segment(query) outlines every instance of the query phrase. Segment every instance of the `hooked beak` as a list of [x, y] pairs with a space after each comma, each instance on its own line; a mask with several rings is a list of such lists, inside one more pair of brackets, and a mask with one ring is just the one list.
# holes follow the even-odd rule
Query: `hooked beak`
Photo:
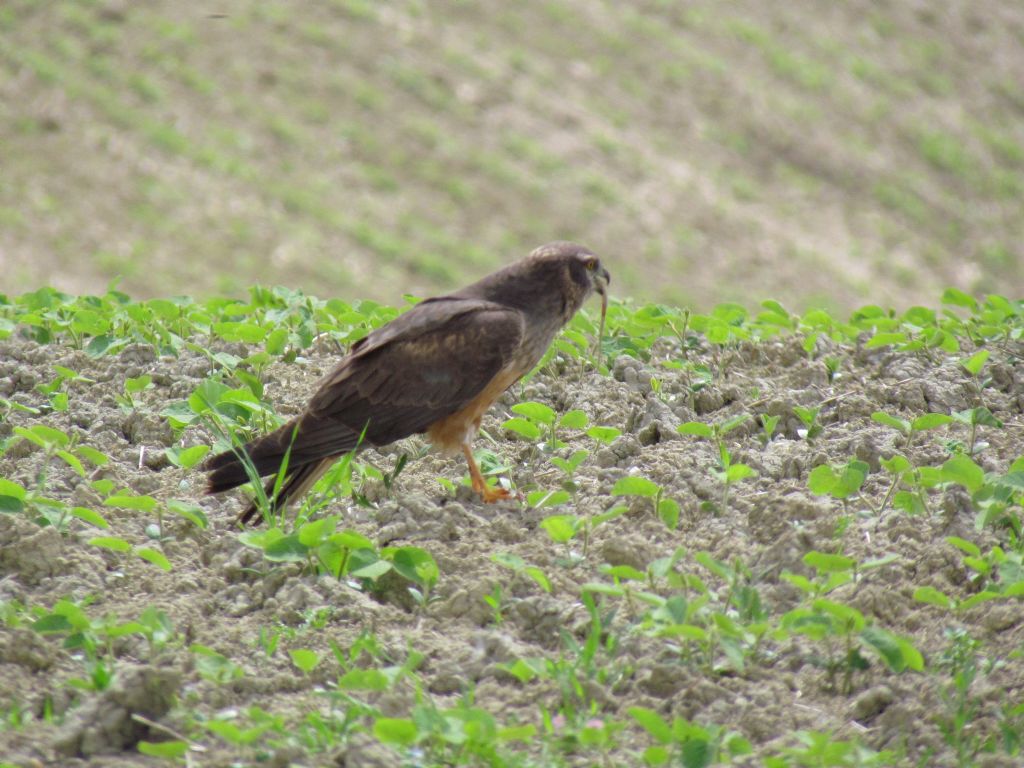
[[607, 269], [602, 267], [594, 276], [594, 287], [596, 292], [602, 296], [606, 295], [606, 290], [611, 281], [610, 274]]

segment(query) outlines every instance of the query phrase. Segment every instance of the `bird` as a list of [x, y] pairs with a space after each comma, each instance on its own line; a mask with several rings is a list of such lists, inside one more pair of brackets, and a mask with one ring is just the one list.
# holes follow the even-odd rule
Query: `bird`
[[[602, 296], [601, 337], [611, 276], [594, 252], [574, 242], [554, 241], [459, 290], [422, 301], [353, 344], [346, 355], [324, 377], [301, 413], [273, 432], [211, 457], [202, 467], [208, 474], [207, 494], [217, 494], [249, 482], [252, 467], [260, 478], [271, 474], [265, 493], [274, 514], [302, 497], [335, 461], [351, 451], [383, 446], [414, 434], [425, 434], [431, 445], [448, 455], [464, 454], [473, 489], [484, 502], [491, 503], [510, 496], [506, 489], [487, 485], [470, 449], [485, 413], [508, 388], [534, 368], [558, 333], [593, 294]], [[236, 519], [242, 526], [260, 519], [255, 500]]]

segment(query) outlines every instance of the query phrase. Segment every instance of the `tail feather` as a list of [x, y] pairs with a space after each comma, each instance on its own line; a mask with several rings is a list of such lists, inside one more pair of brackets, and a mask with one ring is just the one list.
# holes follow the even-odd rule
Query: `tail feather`
[[[239, 447], [218, 454], [207, 460], [202, 468], [209, 473], [206, 494], [220, 493], [254, 480], [253, 473], [258, 477], [271, 476], [264, 488], [266, 497], [271, 499], [271, 511], [279, 510], [305, 493], [339, 456], [360, 447], [361, 434], [337, 422], [321, 421], [301, 417], [284, 425], [273, 432]], [[240, 523], [258, 522], [258, 504], [254, 502], [247, 507], [238, 518]], [[272, 498], [276, 480], [287, 455], [286, 476], [276, 498]]]
[[[264, 493], [270, 501], [271, 512], [275, 513], [288, 505], [291, 501], [304, 495], [332, 464], [338, 456], [334, 456], [318, 461], [305, 464], [293, 471], [289, 472], [276, 497], [273, 496], [277, 476], [271, 478], [264, 486]], [[241, 525], [256, 524], [261, 520], [258, 516], [259, 508], [258, 502], [254, 500], [236, 519]]]

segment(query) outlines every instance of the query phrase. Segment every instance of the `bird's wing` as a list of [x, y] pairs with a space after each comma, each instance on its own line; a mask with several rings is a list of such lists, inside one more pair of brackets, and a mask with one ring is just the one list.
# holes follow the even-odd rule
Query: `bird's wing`
[[368, 445], [382, 445], [427, 429], [431, 424], [459, 410], [483, 390], [513, 358], [525, 332], [524, 319], [519, 311], [486, 301], [444, 298], [422, 303], [370, 336], [325, 378], [300, 419], [291, 449], [291, 461], [302, 463], [352, 450], [353, 435], [361, 435]]

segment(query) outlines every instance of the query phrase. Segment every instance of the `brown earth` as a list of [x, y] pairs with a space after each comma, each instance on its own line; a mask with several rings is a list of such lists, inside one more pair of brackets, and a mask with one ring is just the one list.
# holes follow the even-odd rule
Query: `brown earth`
[[[969, 693], [978, 708], [968, 731], [981, 739], [997, 733], [1003, 708], [1024, 698], [1024, 617], [1019, 602], [994, 601], [955, 615], [913, 600], [914, 589], [930, 585], [960, 600], [979, 588], [946, 536], [969, 538], [987, 552], [999, 539], [989, 530], [977, 532], [968, 497], [956, 486], [930, 493], [928, 513], [914, 517], [891, 509], [878, 519], [859, 498], [848, 506], [807, 491], [810, 469], [856, 456], [872, 466], [863, 497], [877, 505], [888, 485], [878, 460], [904, 449], [896, 432], [870, 420], [876, 409], [906, 418], [986, 404], [1006, 428], [983, 428], [977, 461], [987, 470], [1003, 472], [1023, 452], [1024, 373], [1011, 350], [994, 349], [986, 370], [993, 384], [980, 392], [954, 360], [841, 347], [826, 350], [840, 359], [839, 376], [830, 382], [821, 360], [809, 360], [796, 341], [771, 341], [723, 351], [703, 346], [686, 354], [715, 373], [712, 382], [692, 398], [681, 372], [623, 357], [606, 377], [559, 359], [504, 397], [484, 424], [518, 489], [557, 488], [561, 477], [541, 449], [500, 428], [512, 403], [537, 400], [561, 413], [579, 407], [597, 424], [618, 427], [624, 434], [605, 448], [575, 430], [563, 431], [568, 447], [592, 452], [578, 472], [574, 503], [556, 510], [536, 510], [514, 501], [483, 506], [464, 488], [451, 498], [436, 480], [464, 475], [464, 464], [431, 454], [412, 460], [389, 494], [379, 483], [364, 485], [369, 507], [338, 499], [327, 510], [380, 544], [421, 546], [434, 555], [441, 570], [436, 601], [417, 609], [398, 581], [374, 594], [293, 565], [274, 565], [241, 543], [231, 524], [242, 503], [237, 496], [203, 497], [203, 476], [170, 466], [163, 455], [174, 439], [159, 410], [189, 394], [210, 371], [210, 361], [197, 355], [156, 359], [147, 348], [130, 348], [115, 358], [94, 360], [66, 346], [0, 341], [0, 395], [26, 405], [46, 405], [35, 385], [52, 379], [54, 365], [68, 366], [95, 382], [69, 384], [70, 409], [35, 418], [13, 410], [0, 425], [0, 437], [37, 420], [60, 428], [112, 457], [109, 465], [92, 473], [131, 493], [198, 501], [211, 520], [207, 531], [165, 515], [161, 540], [146, 535], [154, 516], [105, 506], [87, 481], [24, 441], [11, 441], [0, 459], [0, 474], [68, 502], [101, 510], [117, 536], [162, 550], [174, 567], [167, 573], [135, 557], [100, 550], [85, 543], [97, 530], [73, 519], [66, 535], [16, 514], [0, 514], [0, 601], [47, 608], [59, 599], [90, 600], [89, 616], [133, 620], [149, 605], [167, 612], [179, 636], [154, 656], [135, 635], [114, 642], [118, 682], [104, 694], [76, 692], [67, 680], [84, 675], [80, 656], [12, 619], [0, 631], [0, 706], [18, 704], [38, 719], [48, 700], [62, 726], [33, 720], [23, 729], [0, 730], [0, 755], [17, 765], [131, 766], [152, 764], [130, 745], [155, 735], [127, 718], [132, 711], [194, 737], [207, 751], [192, 753], [193, 765], [211, 766], [256, 760], [258, 748], [233, 747], [193, 726], [195, 719], [237, 713], [242, 728], [251, 705], [292, 722], [330, 705], [325, 695], [340, 672], [328, 644], [348, 649], [364, 632], [375, 636], [385, 658], [400, 664], [412, 649], [425, 656], [418, 673], [437, 706], [452, 706], [466, 690], [502, 723], [539, 723], [541, 706], [556, 711], [562, 696], [553, 681], [518, 682], [498, 665], [529, 657], [559, 659], [561, 630], [581, 641], [591, 623], [580, 597], [582, 584], [603, 580], [606, 565], [646, 566], [683, 548], [678, 571], [702, 579], [723, 611], [727, 586], [693, 559], [702, 550], [730, 566], [742, 562], [772, 624], [801, 601], [799, 591], [779, 575], [787, 571], [813, 576], [801, 560], [808, 551], [840, 552], [862, 561], [894, 554], [896, 559], [828, 595], [857, 608], [874, 624], [909, 637], [927, 659], [927, 672], [895, 674], [869, 652], [870, 669], [854, 674], [852, 692], [839, 692], [816, 663], [825, 649], [803, 637], [767, 638], [739, 669], [718, 653], [711, 667], [644, 629], [645, 604], [607, 600], [602, 609], [619, 608], [604, 629], [619, 645], [598, 655], [603, 676], [585, 681], [593, 718], [625, 724], [606, 753], [539, 754], [537, 745], [523, 748], [537, 765], [637, 765], [650, 739], [633, 724], [626, 710], [635, 705], [740, 732], [762, 757], [792, 745], [795, 730], [816, 730], [905, 754], [894, 765], [955, 766], [958, 759], [939, 729], [950, 718], [950, 677], [942, 670], [952, 628], [978, 639], [984, 664]], [[553, 543], [538, 523], [553, 511], [597, 515], [620, 501], [609, 496], [615, 481], [633, 473], [655, 480], [682, 508], [679, 530], [668, 530], [643, 499], [593, 532], [587, 550]], [[736, 484], [724, 509], [713, 471], [719, 457], [712, 443], [676, 434], [681, 421], [717, 422], [741, 412], [781, 415], [775, 438], [763, 446], [752, 422], [727, 436], [732, 457], [756, 469], [759, 477]], [[308, 755], [295, 746], [268, 747], [270, 765], [398, 765], [399, 757], [363, 732], [324, 753]], [[293, 413], [334, 358], [315, 351], [293, 365], [273, 364], [267, 374], [267, 395], [283, 415]], [[966, 441], [965, 428], [951, 427], [921, 435], [906, 455], [917, 465], [936, 465], [948, 458], [948, 441]], [[191, 643], [214, 648], [245, 670], [243, 678], [219, 685], [200, 676]], [[399, 687], [362, 697], [386, 715], [405, 718], [413, 704], [411, 688]], [[498, 552], [512, 553], [546, 572], [552, 593], [490, 560]], [[151, 372], [155, 386], [129, 411], [115, 402], [126, 377]], [[801, 438], [793, 406], [821, 406], [823, 433], [812, 442]], [[302, 675], [289, 663], [288, 649], [313, 648], [324, 660], [311, 675]], [[387, 469], [400, 452], [417, 453], [423, 444], [414, 438], [361, 459]], [[499, 584], [504, 590], [503, 621], [498, 625], [483, 598]], [[259, 646], [260, 631], [282, 631], [281, 647], [270, 657]], [[180, 444], [208, 443], [205, 429], [188, 428]], [[656, 359], [681, 359], [682, 352], [662, 341]], [[987, 757], [986, 766], [1015, 766], [1014, 758]]]

